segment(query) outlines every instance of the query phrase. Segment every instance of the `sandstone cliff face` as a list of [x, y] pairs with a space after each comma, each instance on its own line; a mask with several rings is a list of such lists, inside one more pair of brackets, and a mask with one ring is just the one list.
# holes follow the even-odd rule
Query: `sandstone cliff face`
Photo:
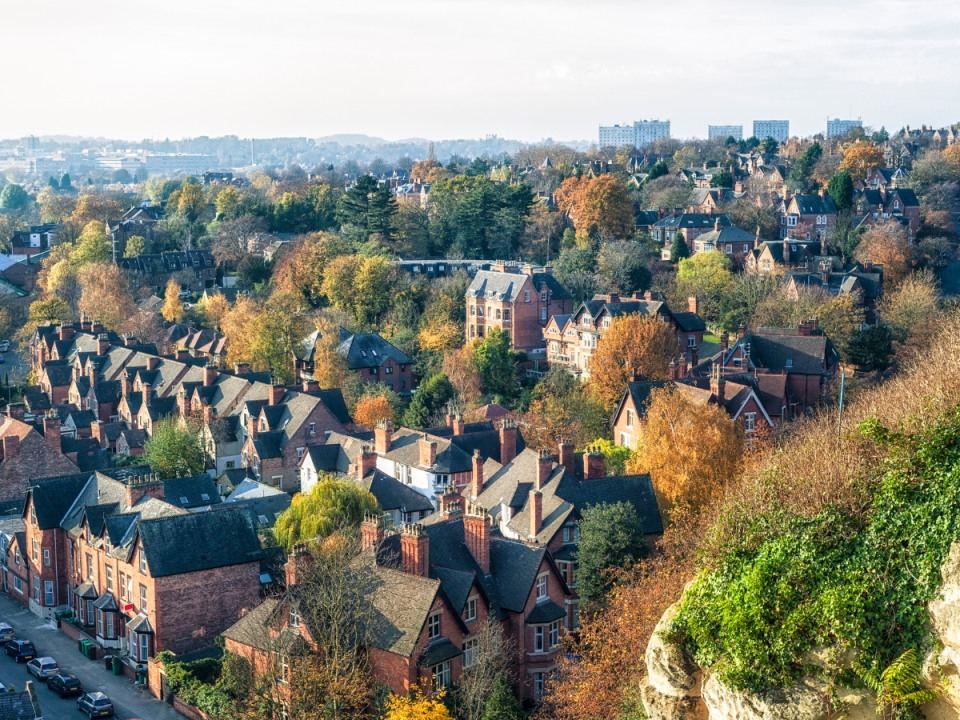
[[[824, 679], [811, 675], [802, 676], [790, 688], [772, 688], [761, 693], [741, 692], [728, 687], [708, 668], [700, 668], [687, 653], [667, 641], [664, 636], [677, 614], [680, 605], [675, 604], [667, 610], [654, 631], [645, 654], [648, 675], [641, 687], [643, 702], [650, 720], [832, 720], [842, 713], [830, 706], [830, 687]], [[946, 681], [949, 690], [944, 696], [921, 707], [927, 720], [960, 720], [960, 543], [954, 543], [947, 561], [942, 568], [943, 585], [940, 597], [930, 602], [928, 607], [933, 633], [934, 645], [943, 650], [931, 650], [925, 659], [922, 683], [925, 687], [935, 687]], [[842, 714], [845, 720], [877, 720], [877, 704], [871, 692], [860, 689], [837, 688], [835, 694], [844, 707]], [[855, 655], [851, 650], [837, 655], [826, 648], [819, 648], [803, 655], [803, 664], [837, 669], [849, 666]]]

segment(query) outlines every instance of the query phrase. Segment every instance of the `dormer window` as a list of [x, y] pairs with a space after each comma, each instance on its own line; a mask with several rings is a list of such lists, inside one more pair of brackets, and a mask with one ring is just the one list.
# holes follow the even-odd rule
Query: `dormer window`
[[785, 367], [787, 368], [791, 368], [793, 364], [792, 358], [788, 358], [785, 362]]
[[267, 423], [265, 418], [261, 418], [260, 421], [260, 430], [263, 431], [267, 431], [268, 427]]
[[289, 625], [292, 627], [299, 627], [300, 623], [300, 617], [298, 612], [296, 608], [292, 608], [289, 614]]

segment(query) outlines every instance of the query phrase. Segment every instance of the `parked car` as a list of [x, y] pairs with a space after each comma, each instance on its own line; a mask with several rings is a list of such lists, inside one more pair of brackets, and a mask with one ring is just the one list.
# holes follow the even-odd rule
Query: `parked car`
[[9, 340], [2, 340], [4, 341], [0, 341], [0, 352], [5, 352], [9, 351], [11, 344]]
[[59, 667], [56, 661], [50, 657], [39, 657], [28, 662], [27, 667], [28, 672], [36, 677], [40, 680], [47, 680], [58, 673]]
[[9, 642], [16, 639], [16, 632], [9, 624], [0, 622], [0, 642]]
[[112, 703], [104, 693], [100, 692], [94, 692], [82, 696], [77, 703], [78, 710], [87, 714], [89, 718], [100, 717], [108, 717], [114, 715], [114, 708]]
[[3, 355], [0, 355], [0, 364], [4, 363], [5, 361]]
[[37, 656], [36, 650], [32, 642], [28, 640], [15, 640], [5, 644], [5, 653], [9, 656], [13, 657], [17, 662], [26, 662], [33, 659]]
[[61, 698], [71, 695], [83, 695], [83, 690], [81, 682], [77, 677], [71, 674], [56, 674], [48, 679], [47, 684], [48, 689], [58, 693]]

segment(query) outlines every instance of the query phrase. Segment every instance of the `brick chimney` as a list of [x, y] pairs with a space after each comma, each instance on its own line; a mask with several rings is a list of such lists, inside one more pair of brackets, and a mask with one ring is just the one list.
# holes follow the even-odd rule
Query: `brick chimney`
[[121, 380], [121, 391], [123, 397], [129, 397], [132, 393], [132, 386], [131, 382], [129, 378], [125, 373]]
[[157, 356], [150, 356], [147, 360], [147, 370], [150, 371], [154, 370], [158, 365], [161, 359]]
[[249, 364], [245, 362], [239, 362], [234, 364], [234, 370], [236, 375], [244, 375], [249, 374], [250, 371]]
[[583, 456], [584, 468], [584, 480], [590, 480], [600, 478], [605, 475], [605, 457], [596, 447], [588, 447]]
[[204, 366], [203, 385], [207, 387], [214, 385], [218, 379], [219, 373], [216, 367], [210, 365]]
[[369, 445], [363, 445], [357, 457], [357, 462], [352, 467], [357, 478], [362, 478], [375, 469], [377, 456]]
[[454, 435], [457, 436], [463, 435], [465, 432], [465, 423], [461, 414], [457, 413], [454, 418], [452, 428], [453, 426]]
[[310, 380], [304, 379], [302, 384], [303, 392], [308, 393], [312, 392], [316, 392], [320, 390], [320, 385], [318, 381], [314, 380]]
[[715, 220], [714, 227], [714, 231], [719, 232], [722, 230], [721, 219], [720, 221], [719, 215]]
[[696, 314], [699, 314], [699, 301], [697, 296], [693, 295], [688, 297], [688, 312]]
[[685, 353], [678, 358], [677, 363], [677, 367], [678, 379], [682, 379], [685, 378], [689, 370], [689, 368]]
[[419, 464], [424, 467], [432, 467], [436, 464], [437, 446], [437, 442], [422, 438], [418, 440], [419, 460]]
[[104, 422], [99, 420], [91, 423], [91, 437], [97, 440], [101, 448], [106, 448], [106, 438], [104, 430]]
[[440, 496], [440, 508], [445, 520], [449, 519], [461, 513], [463, 496], [450, 487]]
[[449, 410], [449, 405], [448, 408], [448, 412], [446, 416], [446, 426], [451, 428], [454, 426], [455, 414]]
[[81, 330], [85, 332], [89, 332], [91, 330], [92, 324], [91, 320], [84, 314], [86, 313], [81, 313], [81, 318], [80, 322], [81, 326]]
[[61, 325], [59, 329], [59, 340], [64, 341], [71, 339], [75, 335], [75, 330], [73, 327], [65, 325]]
[[479, 450], [475, 448], [472, 460], [472, 473], [470, 482], [466, 490], [467, 497], [472, 500], [475, 499], [482, 493], [484, 484], [483, 465], [483, 460], [480, 455]]
[[286, 388], [282, 385], [275, 382], [269, 386], [269, 405], [274, 406], [281, 403], [286, 393]]
[[543, 512], [543, 498], [542, 493], [538, 490], [531, 490], [529, 494], [529, 522], [530, 520], [529, 534], [534, 540], [542, 528]]
[[214, 408], [206, 404], [203, 408], [203, 420], [205, 424], [210, 425], [214, 421], [216, 412]]
[[106, 355], [109, 351], [110, 345], [107, 335], [102, 333], [97, 336], [97, 355], [100, 356]]
[[20, 439], [18, 435], [14, 434], [3, 436], [3, 455], [4, 459], [9, 459], [18, 453], [20, 443]]
[[25, 411], [25, 404], [21, 403], [15, 403], [7, 406], [7, 415], [12, 419], [22, 422], [24, 421]]
[[488, 514], [485, 509], [481, 506], [468, 502], [464, 518], [464, 536], [466, 545], [480, 566], [485, 576], [490, 574], [490, 527]]
[[559, 454], [559, 464], [568, 472], [573, 475], [575, 475], [575, 460], [574, 445], [571, 443], [561, 441], [558, 446]]
[[721, 351], [725, 353], [729, 347], [729, 334], [725, 331], [721, 334], [720, 339]]
[[723, 403], [725, 399], [725, 385], [726, 383], [721, 374], [719, 363], [713, 366], [710, 384], [710, 388], [711, 394], [717, 398], [718, 402]]
[[258, 438], [259, 430], [259, 418], [251, 414], [248, 418], [247, 425], [247, 431], [249, 436], [251, 440], [255, 440]]
[[620, 303], [621, 299], [619, 293], [613, 292], [608, 293], [608, 302], [612, 304]]
[[404, 526], [401, 532], [401, 556], [404, 572], [422, 577], [428, 577], [429, 559], [429, 537], [420, 523], [413, 523]]
[[507, 465], [516, 457], [517, 433], [517, 427], [515, 422], [509, 419], [504, 419], [499, 430], [500, 438], [500, 465]]
[[669, 365], [669, 380], [676, 380], [680, 379], [679, 372], [679, 364], [678, 359], [674, 358]]
[[61, 453], [61, 421], [55, 410], [49, 410], [43, 420], [44, 437], [47, 444], [51, 451], [57, 453]]
[[378, 546], [383, 542], [384, 536], [383, 518], [378, 514], [374, 513], [366, 513], [363, 522], [361, 523], [362, 543], [362, 548], [364, 551]]
[[546, 486], [553, 469], [553, 458], [549, 451], [543, 449], [538, 450], [537, 474], [534, 480], [534, 489], [539, 490]]
[[379, 454], [384, 454], [390, 452], [393, 428], [392, 423], [388, 420], [382, 419], [377, 421], [374, 433], [375, 437], [375, 452]]
[[825, 266], [821, 273], [822, 277], [822, 286], [829, 286], [829, 270]]
[[812, 336], [812, 327], [809, 322], [801, 322], [798, 326], [798, 334], [801, 336]]
[[148, 496], [163, 501], [165, 498], [165, 485], [163, 480], [160, 480], [159, 475], [155, 474], [148, 474], [144, 475], [131, 477], [126, 486], [126, 498], [128, 507], [133, 506], [142, 496]]
[[653, 300], [653, 292], [649, 290], [648, 290], [644, 292], [643, 297], [644, 300], [651, 301]]
[[91, 387], [96, 387], [98, 379], [98, 372], [96, 368], [91, 365], [89, 369], [87, 374], [89, 381]]
[[741, 322], [738, 328], [738, 339], [741, 339], [745, 337], [747, 333], [747, 327], [745, 322]]
[[285, 571], [287, 588], [291, 588], [297, 584], [299, 580], [306, 576], [313, 564], [313, 557], [309, 550], [309, 545], [306, 543], [300, 543], [295, 545], [284, 567]]
[[691, 358], [691, 363], [690, 361], [691, 368], [698, 365], [699, 357], [699, 349], [695, 347], [690, 350]]
[[152, 393], [152, 386], [144, 383], [141, 385], [142, 399], [143, 404], [149, 407], [151, 405]]
[[126, 337], [124, 341], [124, 347], [135, 347], [138, 343], [137, 337], [131, 334]]
[[178, 348], [175, 352], [175, 359], [181, 361], [189, 359], [191, 356], [189, 350], [182, 348]]

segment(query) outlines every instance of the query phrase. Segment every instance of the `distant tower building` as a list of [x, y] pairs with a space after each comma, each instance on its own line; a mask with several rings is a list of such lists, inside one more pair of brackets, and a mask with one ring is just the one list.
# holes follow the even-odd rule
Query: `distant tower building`
[[35, 136], [31, 135], [25, 137], [21, 139], [20, 143], [20, 147], [26, 150], [38, 150], [40, 147], [40, 140]]
[[720, 125], [718, 126], [708, 125], [708, 139], [712, 139], [716, 138], [725, 139], [731, 136], [738, 141], [743, 139], [743, 125]]
[[771, 138], [779, 142], [783, 142], [789, 138], [789, 120], [769, 120], [755, 121], [753, 122], [753, 136], [760, 140]]
[[828, 139], [843, 135], [856, 127], [862, 128], [862, 121], [859, 117], [857, 120], [845, 120], [835, 119], [831, 120], [828, 118], [826, 122], [826, 132], [825, 137]]
[[670, 137], [670, 121], [650, 120], [634, 121], [632, 126], [628, 125], [600, 126], [599, 131], [599, 143], [601, 147], [606, 146], [616, 147], [627, 144], [631, 144], [637, 147], [642, 147], [658, 140]]

